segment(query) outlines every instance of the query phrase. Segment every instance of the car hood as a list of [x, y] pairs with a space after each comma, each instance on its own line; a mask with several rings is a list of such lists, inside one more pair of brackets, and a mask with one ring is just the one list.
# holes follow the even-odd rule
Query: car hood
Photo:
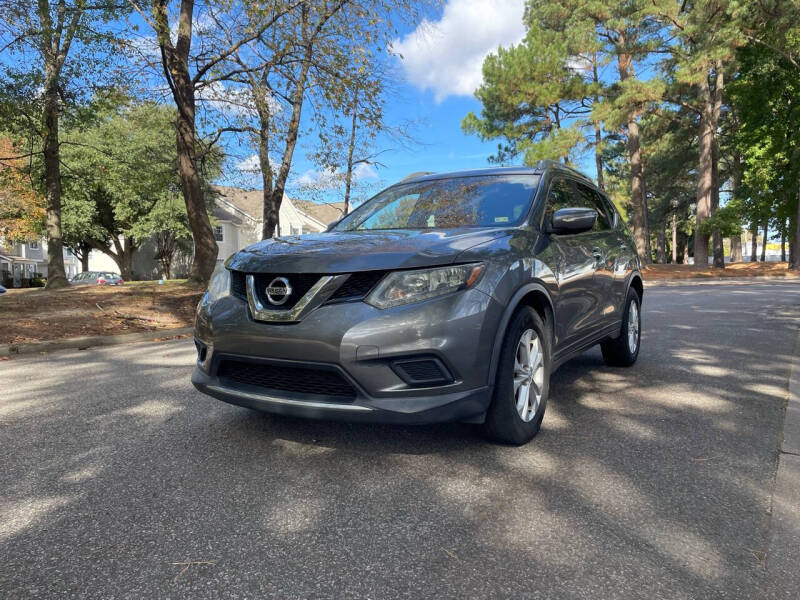
[[331, 274], [370, 270], [383, 270], [422, 267], [452, 263], [460, 253], [471, 247], [508, 234], [508, 229], [487, 229], [463, 228], [442, 230], [398, 230], [339, 232], [327, 232], [297, 236], [289, 236], [258, 242], [238, 252], [229, 258], [226, 264], [230, 269], [254, 273], [310, 273]]

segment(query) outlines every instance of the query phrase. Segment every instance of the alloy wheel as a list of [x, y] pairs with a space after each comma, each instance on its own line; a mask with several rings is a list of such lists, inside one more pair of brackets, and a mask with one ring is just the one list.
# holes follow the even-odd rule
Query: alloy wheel
[[628, 345], [630, 353], [634, 354], [637, 349], [639, 341], [639, 335], [640, 325], [638, 304], [634, 301], [632, 301], [629, 307], [628, 316]]
[[514, 393], [517, 411], [521, 419], [525, 422], [531, 421], [537, 413], [542, 398], [544, 379], [544, 356], [541, 342], [536, 332], [532, 329], [527, 329], [522, 333], [516, 350], [513, 376], [514, 380]]

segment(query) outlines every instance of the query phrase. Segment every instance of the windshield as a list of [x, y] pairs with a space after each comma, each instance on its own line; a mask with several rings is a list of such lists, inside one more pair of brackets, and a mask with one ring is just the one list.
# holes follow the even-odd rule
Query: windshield
[[396, 185], [381, 192], [348, 215], [332, 230], [341, 231], [475, 227], [499, 227], [519, 225], [525, 217], [539, 182], [539, 175], [503, 175], [469, 176]]

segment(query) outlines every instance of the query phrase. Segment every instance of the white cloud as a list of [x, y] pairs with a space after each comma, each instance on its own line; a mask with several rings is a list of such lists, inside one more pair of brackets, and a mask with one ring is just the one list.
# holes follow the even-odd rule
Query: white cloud
[[450, 95], [472, 95], [482, 81], [482, 66], [484, 58], [499, 46], [507, 46], [518, 43], [526, 35], [523, 23], [524, 0], [447, 0], [440, 21], [424, 20], [416, 29], [393, 44], [393, 50], [401, 55], [407, 80], [421, 89], [433, 89], [436, 101], [440, 102]]
[[[236, 163], [235, 168], [241, 172], [251, 174], [261, 174], [259, 155], [253, 154]], [[270, 165], [273, 170], [277, 170], [279, 168], [280, 164], [275, 161], [271, 155], [269, 158]]]
[[353, 168], [353, 178], [357, 181], [375, 181], [379, 179], [379, 176], [374, 166], [366, 163], [360, 163]]
[[336, 189], [342, 182], [342, 175], [340, 171], [327, 169], [319, 170], [310, 169], [299, 175], [297, 179], [297, 184], [301, 187], [319, 190]]
[[[299, 175], [296, 182], [300, 187], [318, 190], [332, 190], [344, 185], [344, 173], [339, 169], [328, 169], [318, 170], [310, 169]], [[357, 183], [369, 181], [377, 181], [379, 176], [375, 168], [371, 165], [364, 163], [358, 163], [353, 170], [353, 182]]]

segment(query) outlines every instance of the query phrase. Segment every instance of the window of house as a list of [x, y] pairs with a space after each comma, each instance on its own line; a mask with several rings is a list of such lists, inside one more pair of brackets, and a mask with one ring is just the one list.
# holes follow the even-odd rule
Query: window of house
[[36, 241], [30, 241], [28, 244], [29, 248], [32, 249], [38, 249], [39, 247], [39, 243]]
[[214, 227], [214, 232], [215, 240], [219, 242], [225, 241], [224, 240], [224, 233], [222, 225], [218, 225]]

